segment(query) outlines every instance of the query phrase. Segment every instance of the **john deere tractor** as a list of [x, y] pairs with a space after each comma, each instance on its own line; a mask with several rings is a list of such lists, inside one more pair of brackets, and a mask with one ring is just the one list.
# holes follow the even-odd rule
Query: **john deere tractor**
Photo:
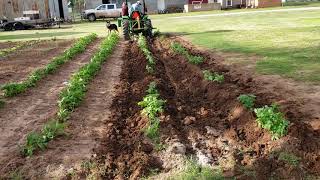
[[125, 40], [130, 40], [132, 36], [137, 35], [141, 33], [145, 36], [150, 37], [152, 37], [152, 31], [153, 29], [151, 21], [146, 13], [147, 11], [145, 0], [143, 0], [143, 7], [142, 12], [140, 11], [133, 11], [129, 12], [128, 5], [128, 0], [125, 0], [127, 1], [123, 3], [122, 8], [122, 17], [118, 19], [118, 27], [122, 27], [123, 33]]

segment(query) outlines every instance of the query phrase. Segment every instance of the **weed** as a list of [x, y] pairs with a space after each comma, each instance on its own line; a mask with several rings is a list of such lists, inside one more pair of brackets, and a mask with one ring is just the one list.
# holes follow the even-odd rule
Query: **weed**
[[214, 170], [209, 167], [199, 165], [196, 161], [191, 159], [186, 161], [185, 168], [179, 173], [170, 179], [177, 180], [196, 180], [194, 179], [205, 180], [209, 179], [212, 180], [224, 180], [224, 178], [221, 170]]
[[176, 53], [186, 56], [186, 57], [190, 63], [194, 64], [198, 64], [203, 63], [204, 59], [203, 57], [199, 56], [194, 56], [189, 53], [186, 48], [183, 47], [180, 43], [174, 42], [171, 45], [171, 49]]
[[160, 113], [163, 112], [163, 107], [165, 103], [165, 101], [159, 98], [160, 96], [156, 88], [156, 83], [152, 81], [149, 85], [147, 92], [148, 94], [142, 99], [144, 100], [140, 102], [137, 104], [143, 108], [143, 109], [141, 113], [146, 116], [148, 117], [149, 121], [148, 125], [144, 130], [147, 137], [154, 140], [159, 137], [159, 129], [160, 121], [158, 117], [156, 116]]
[[237, 98], [245, 107], [246, 108], [250, 110], [252, 110], [254, 106], [256, 98], [256, 96], [252, 94], [244, 94], [242, 95], [241, 95]]
[[2, 90], [4, 90], [4, 95], [8, 97], [10, 97], [15, 96], [24, 92], [29, 88], [36, 86], [36, 83], [40, 80], [48, 75], [53, 73], [56, 70], [63, 64], [70, 60], [78, 54], [84, 52], [87, 45], [88, 45], [92, 42], [97, 38], [97, 34], [92, 34], [90, 35], [82, 38], [78, 41], [69, 49], [59, 56], [54, 58], [46, 67], [39, 69], [38, 69], [33, 72], [29, 76], [25, 81], [17, 83], [8, 83], [1, 87]]
[[139, 34], [138, 44], [140, 48], [146, 57], [147, 61], [146, 69], [148, 73], [152, 74], [153, 72], [154, 74], [155, 66], [155, 61], [152, 55], [152, 54], [148, 48], [147, 41], [145, 37], [141, 34]]
[[273, 104], [271, 107], [267, 106], [266, 106], [262, 108], [258, 108], [254, 109], [254, 111], [257, 117], [257, 119], [256, 121], [258, 122], [259, 126], [270, 131], [272, 135], [272, 138], [273, 140], [278, 139], [283, 136], [287, 134], [287, 130], [289, 123], [284, 117], [284, 116], [280, 111], [279, 113], [279, 109], [278, 105]]
[[205, 70], [204, 69], [203, 74], [205, 79], [209, 81], [212, 81], [216, 82], [221, 83], [224, 81], [224, 77], [223, 75], [219, 75], [219, 74], [214, 72], [213, 74], [211, 71]]
[[8, 179], [15, 180], [23, 180], [24, 179], [22, 174], [20, 170], [16, 170], [12, 172], [11, 172], [9, 176], [10, 178]]
[[281, 152], [279, 155], [279, 160], [285, 161], [287, 163], [293, 166], [298, 166], [300, 162], [300, 158], [296, 156], [293, 154], [285, 152]]

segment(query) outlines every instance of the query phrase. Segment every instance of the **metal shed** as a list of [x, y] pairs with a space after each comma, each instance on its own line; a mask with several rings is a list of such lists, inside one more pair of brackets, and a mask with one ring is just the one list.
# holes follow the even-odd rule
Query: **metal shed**
[[0, 0], [0, 19], [5, 18], [9, 20], [13, 20], [15, 18], [24, 16], [23, 15], [23, 11], [35, 10], [40, 12], [40, 18], [42, 19], [57, 18], [65, 19], [65, 20], [69, 18], [68, 5], [68, 0]]

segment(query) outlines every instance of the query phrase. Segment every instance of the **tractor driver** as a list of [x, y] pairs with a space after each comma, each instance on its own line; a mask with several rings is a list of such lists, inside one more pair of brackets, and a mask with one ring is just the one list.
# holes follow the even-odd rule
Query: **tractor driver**
[[142, 10], [142, 5], [140, 1], [135, 2], [137, 3], [132, 4], [131, 8], [130, 9], [130, 14], [129, 12], [130, 16], [131, 16], [134, 11], [137, 11], [141, 14], [139, 15], [143, 15]]

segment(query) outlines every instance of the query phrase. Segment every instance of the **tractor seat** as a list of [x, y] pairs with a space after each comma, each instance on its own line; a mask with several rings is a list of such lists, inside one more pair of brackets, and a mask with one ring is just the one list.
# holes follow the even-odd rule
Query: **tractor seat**
[[139, 11], [133, 11], [131, 15], [131, 18], [134, 19], [141, 19], [141, 15]]

